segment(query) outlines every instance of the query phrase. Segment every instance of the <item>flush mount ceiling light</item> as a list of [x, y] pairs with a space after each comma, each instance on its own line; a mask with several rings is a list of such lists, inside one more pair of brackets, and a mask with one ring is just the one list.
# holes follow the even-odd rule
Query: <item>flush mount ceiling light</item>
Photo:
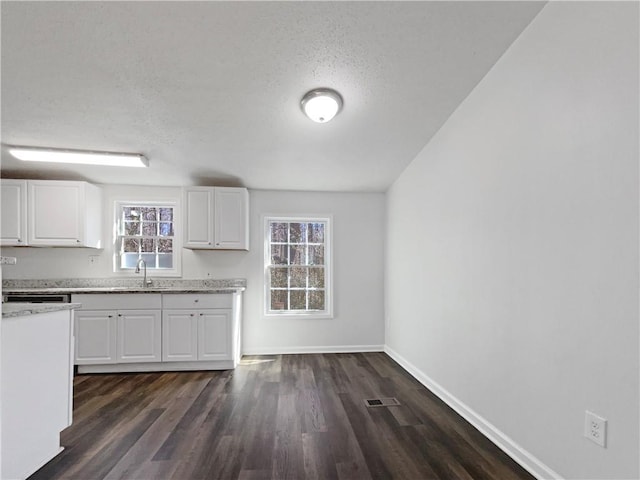
[[305, 94], [301, 101], [301, 107], [304, 113], [313, 121], [319, 123], [325, 123], [331, 120], [342, 108], [343, 102], [342, 98], [338, 92], [334, 90], [325, 88], [320, 88], [312, 90]]
[[34, 147], [12, 146], [8, 146], [9, 153], [19, 160], [26, 161], [80, 164], [131, 167], [148, 167], [150, 162], [141, 154], [101, 152], [77, 150], [59, 149]]

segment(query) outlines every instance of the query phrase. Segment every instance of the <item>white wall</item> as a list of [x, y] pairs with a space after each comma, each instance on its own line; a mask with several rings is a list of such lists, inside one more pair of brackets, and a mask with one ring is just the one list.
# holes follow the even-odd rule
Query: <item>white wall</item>
[[[244, 297], [243, 352], [254, 353], [361, 350], [366, 349], [381, 349], [384, 343], [383, 294], [383, 249], [385, 226], [385, 196], [381, 193], [364, 193], [360, 194], [270, 191], [250, 191], [250, 251], [222, 251], [182, 250], [182, 279], [209, 278], [247, 278], [248, 285]], [[334, 319], [283, 319], [263, 316], [264, 255], [263, 222], [263, 214], [295, 215], [310, 214], [333, 214], [334, 282]], [[105, 185], [104, 190], [105, 250], [58, 248], [2, 248], [3, 255], [16, 256], [19, 264], [5, 268], [3, 272], [4, 278], [96, 278], [119, 276], [113, 273], [113, 253], [112, 222], [115, 199], [180, 201], [181, 189], [174, 187], [140, 187]], [[97, 263], [89, 265], [89, 256], [98, 255]]]
[[[558, 475], [568, 478], [639, 478], [639, 380], [638, 249], [639, 243], [638, 134], [638, 3], [550, 2], [541, 12], [389, 190], [387, 209], [388, 220], [386, 278], [386, 340], [389, 351], [543, 477]], [[585, 408], [594, 411], [609, 420], [609, 446], [604, 449], [582, 437]]]

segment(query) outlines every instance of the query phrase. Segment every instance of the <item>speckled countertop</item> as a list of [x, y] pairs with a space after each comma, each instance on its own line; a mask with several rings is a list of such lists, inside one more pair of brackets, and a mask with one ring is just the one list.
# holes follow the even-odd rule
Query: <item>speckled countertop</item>
[[64, 310], [68, 310], [80, 308], [82, 304], [76, 303], [6, 303], [2, 305], [2, 318], [11, 318], [35, 314], [53, 312]]
[[143, 288], [141, 278], [131, 279], [123, 279], [114, 278], [110, 279], [61, 279], [39, 280], [2, 280], [2, 291], [3, 295], [12, 294], [16, 295], [27, 294], [62, 294], [85, 293], [215, 293], [221, 294], [244, 291], [246, 287], [246, 279], [216, 279], [194, 280], [170, 279], [152, 279], [152, 285]]

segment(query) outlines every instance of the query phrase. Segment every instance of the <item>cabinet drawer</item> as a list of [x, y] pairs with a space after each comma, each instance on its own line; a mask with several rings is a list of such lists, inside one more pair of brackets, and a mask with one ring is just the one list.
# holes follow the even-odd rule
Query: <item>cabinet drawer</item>
[[232, 294], [162, 294], [162, 306], [166, 309], [215, 309], [232, 308]]
[[81, 310], [115, 310], [148, 309], [160, 309], [162, 305], [161, 294], [74, 294], [72, 297], [72, 302], [82, 304]]

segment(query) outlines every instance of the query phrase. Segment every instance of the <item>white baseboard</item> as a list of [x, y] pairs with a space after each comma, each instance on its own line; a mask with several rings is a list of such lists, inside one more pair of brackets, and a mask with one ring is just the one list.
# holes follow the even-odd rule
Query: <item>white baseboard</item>
[[267, 355], [290, 354], [302, 354], [325, 353], [352, 353], [375, 352], [383, 352], [385, 347], [382, 345], [348, 345], [344, 346], [321, 346], [301, 347], [297, 346], [285, 347], [269, 347], [249, 349], [243, 352], [243, 355]]
[[523, 448], [493, 425], [429, 377], [414, 365], [391, 348], [385, 344], [384, 351], [388, 355], [427, 388], [442, 400], [521, 466], [538, 479], [548, 479], [561, 480], [561, 476]]

